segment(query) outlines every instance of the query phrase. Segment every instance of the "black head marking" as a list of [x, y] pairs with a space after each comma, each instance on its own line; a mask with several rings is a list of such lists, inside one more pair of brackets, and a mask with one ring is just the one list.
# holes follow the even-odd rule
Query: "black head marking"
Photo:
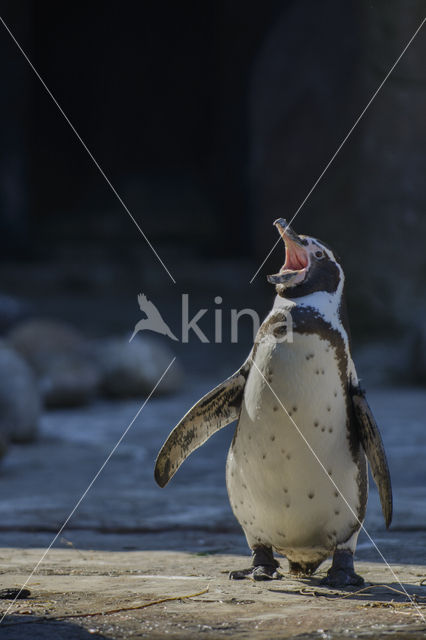
[[333, 293], [338, 289], [341, 277], [340, 271], [337, 265], [329, 256], [325, 255], [323, 259], [319, 260], [312, 259], [307, 276], [304, 281], [292, 287], [277, 287], [278, 295], [291, 299], [305, 296], [318, 291]]

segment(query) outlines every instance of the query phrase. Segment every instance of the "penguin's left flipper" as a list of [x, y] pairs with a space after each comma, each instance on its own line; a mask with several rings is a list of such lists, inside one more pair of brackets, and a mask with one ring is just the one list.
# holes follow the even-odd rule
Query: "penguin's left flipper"
[[155, 467], [155, 478], [160, 487], [164, 487], [174, 475], [180, 466], [189, 455], [203, 444], [215, 433], [235, 420], [239, 417], [245, 385], [250, 368], [249, 358], [238, 371], [208, 393], [193, 406], [171, 432], [158, 455]]
[[371, 410], [365, 397], [365, 392], [358, 386], [351, 388], [351, 394], [355, 417], [357, 424], [358, 434], [363, 448], [369, 462], [374, 480], [378, 489], [383, 513], [387, 529], [391, 523], [393, 506], [391, 480], [385, 451], [383, 443], [378, 427]]

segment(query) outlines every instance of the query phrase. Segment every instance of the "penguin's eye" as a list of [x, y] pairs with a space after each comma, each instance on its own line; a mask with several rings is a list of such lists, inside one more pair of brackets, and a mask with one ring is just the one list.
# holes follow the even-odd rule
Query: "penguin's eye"
[[323, 251], [319, 250], [315, 251], [315, 254], [314, 254], [316, 258], [320, 259], [324, 258], [325, 255]]

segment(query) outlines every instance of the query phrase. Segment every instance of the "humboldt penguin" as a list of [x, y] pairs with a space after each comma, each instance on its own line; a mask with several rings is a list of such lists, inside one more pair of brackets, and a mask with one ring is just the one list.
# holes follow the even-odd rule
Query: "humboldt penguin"
[[345, 311], [343, 270], [337, 257], [327, 245], [315, 238], [296, 234], [283, 219], [277, 219], [275, 224], [285, 244], [285, 262], [278, 273], [267, 277], [277, 293], [272, 309], [260, 327], [250, 354], [240, 369], [198, 401], [171, 432], [158, 455], [155, 470], [155, 480], [163, 488], [189, 455], [217, 431], [238, 419], [226, 466], [226, 480], [231, 507], [244, 532], [252, 554], [252, 567], [231, 572], [229, 578], [263, 580], [281, 578], [273, 551], [288, 558], [290, 574], [309, 576], [331, 555], [332, 564], [322, 583], [331, 586], [361, 585], [364, 579], [355, 573], [353, 558], [359, 532], [365, 516], [368, 491], [367, 459], [378, 489], [386, 527], [390, 525], [392, 514], [392, 494], [390, 476], [380, 432], [359, 382], [351, 355], [349, 330]]

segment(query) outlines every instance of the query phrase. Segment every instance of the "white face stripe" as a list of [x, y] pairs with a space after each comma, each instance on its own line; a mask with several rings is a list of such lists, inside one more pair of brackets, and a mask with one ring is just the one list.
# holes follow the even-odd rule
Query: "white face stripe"
[[[337, 290], [331, 294], [326, 294], [333, 297], [335, 301], [334, 306], [335, 304], [336, 309], [339, 305], [340, 299], [343, 293], [345, 278], [343, 270], [338, 260], [331, 249], [322, 244], [320, 240], [309, 236], [305, 236], [301, 235], [300, 237], [307, 242], [306, 248], [309, 254], [309, 259], [311, 259], [311, 255], [314, 255], [316, 250], [322, 250], [327, 257], [334, 263], [335, 263], [339, 271], [340, 278]], [[311, 294], [299, 300], [303, 300], [311, 296], [315, 296], [315, 294]]]
[[319, 240], [309, 236], [301, 236], [304, 240], [308, 241], [307, 248], [309, 252], [313, 253], [319, 249], [323, 251], [327, 256], [331, 260], [337, 264], [338, 264], [338, 261], [334, 254], [332, 250], [324, 245]]

